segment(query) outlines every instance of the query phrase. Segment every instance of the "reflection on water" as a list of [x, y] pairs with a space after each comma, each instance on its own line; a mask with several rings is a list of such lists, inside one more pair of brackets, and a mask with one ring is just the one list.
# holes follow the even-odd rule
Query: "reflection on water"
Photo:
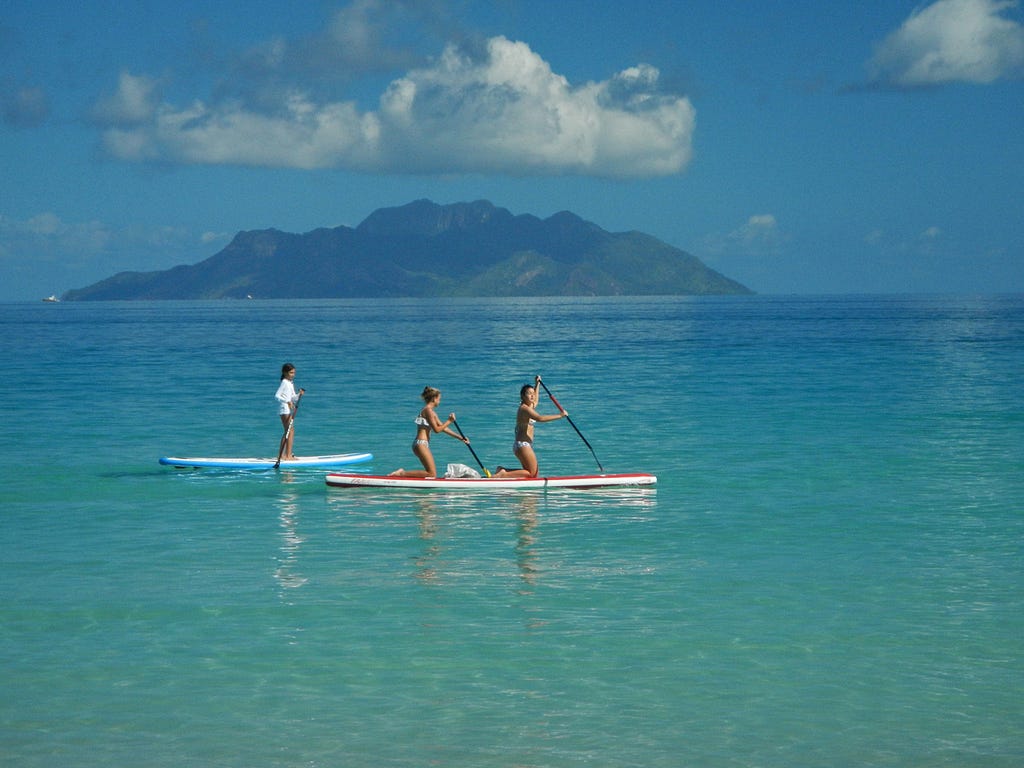
[[492, 564], [490, 572], [483, 573], [478, 560], [505, 559], [493, 550], [507, 540], [501, 531], [514, 522], [514, 539], [509, 561], [519, 582], [516, 591], [526, 594], [532, 592], [550, 570], [550, 552], [545, 549], [542, 533], [546, 525], [568, 525], [581, 522], [624, 524], [649, 520], [657, 501], [656, 488], [607, 489], [599, 493], [565, 489], [501, 493], [487, 496], [454, 492], [426, 493], [414, 491], [391, 498], [400, 507], [413, 513], [418, 523], [419, 539], [425, 545], [415, 558], [415, 577], [434, 584], [468, 574], [495, 578], [508, 571]]
[[[585, 568], [598, 569], [591, 560], [574, 556], [588, 547], [588, 536], [617, 536], [613, 529], [650, 522], [656, 513], [657, 491], [652, 487], [624, 487], [597, 491], [562, 489], [477, 493], [391, 489], [383, 493], [361, 490], [326, 495], [327, 505], [337, 511], [329, 525], [341, 537], [373, 540], [380, 553], [375, 566], [385, 570], [389, 561], [392, 575], [404, 573], [422, 585], [471, 587], [475, 589], [507, 588], [520, 595], [532, 595], [540, 586], [558, 586], [558, 581]], [[613, 567], [629, 570], [637, 564], [617, 564]]]
[[517, 505], [516, 514], [518, 521], [515, 551], [517, 567], [524, 586], [520, 590], [521, 594], [532, 593], [541, 572], [540, 559], [537, 552], [538, 538], [537, 528], [539, 523], [538, 510], [538, 496], [529, 494], [522, 498], [521, 502]]
[[539, 507], [544, 501], [544, 493], [527, 492], [507, 497], [502, 501], [511, 502], [495, 507], [489, 504], [481, 504], [477, 497], [468, 505], [464, 494], [414, 494], [409, 501], [418, 522], [419, 537], [424, 546], [414, 559], [415, 566], [414, 577], [426, 583], [440, 584], [448, 577], [471, 570], [465, 561], [459, 563], [456, 554], [449, 554], [454, 560], [444, 563], [445, 546], [442, 542], [448, 539], [450, 548], [458, 550], [458, 541], [453, 539], [456, 528], [478, 528], [494, 517], [495, 512], [500, 512], [499, 520], [511, 516], [516, 520], [516, 533], [513, 553], [518, 575], [523, 583], [519, 593], [526, 594], [532, 592], [542, 572], [538, 550], [538, 527], [541, 521]]
[[602, 489], [558, 489], [545, 491], [545, 513], [553, 516], [562, 522], [598, 517], [604, 518], [612, 516], [620, 520], [629, 518], [624, 513], [629, 512], [637, 519], [646, 518], [655, 506], [657, 499], [657, 486], [622, 486]]
[[281, 553], [278, 558], [274, 578], [283, 590], [297, 589], [307, 583], [308, 579], [297, 572], [298, 557], [301, 546], [305, 539], [298, 532], [298, 496], [294, 493], [288, 493], [280, 500], [279, 522], [281, 530]]
[[415, 558], [416, 570], [415, 577], [425, 582], [436, 584], [439, 580], [437, 563], [443, 550], [438, 540], [438, 521], [433, 500], [429, 496], [416, 499], [414, 506], [416, 515], [419, 521], [419, 535], [426, 545], [422, 553]]

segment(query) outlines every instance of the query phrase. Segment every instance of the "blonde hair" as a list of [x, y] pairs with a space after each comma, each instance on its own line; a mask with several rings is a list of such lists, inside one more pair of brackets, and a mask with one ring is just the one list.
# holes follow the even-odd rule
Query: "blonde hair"
[[436, 397], [441, 394], [439, 389], [434, 388], [429, 386], [425, 386], [421, 394], [421, 398], [423, 399], [425, 403], [428, 403]]

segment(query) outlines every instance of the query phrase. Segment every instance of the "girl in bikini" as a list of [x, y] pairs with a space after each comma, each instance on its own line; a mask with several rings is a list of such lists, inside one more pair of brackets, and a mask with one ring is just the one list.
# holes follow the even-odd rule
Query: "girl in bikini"
[[412, 450], [423, 466], [424, 470], [409, 470], [399, 469], [389, 474], [397, 476], [416, 477], [436, 477], [436, 469], [435, 462], [430, 449], [430, 434], [443, 432], [467, 444], [470, 441], [448, 428], [456, 419], [455, 413], [451, 413], [446, 421], [442, 422], [434, 411], [441, 401], [441, 392], [437, 389], [427, 386], [420, 395], [426, 404], [414, 420], [417, 427], [417, 433], [412, 445]]
[[537, 375], [533, 386], [527, 384], [522, 386], [520, 392], [521, 402], [517, 412], [513, 450], [523, 469], [513, 470], [498, 467], [494, 477], [537, 477], [539, 472], [538, 461], [533, 449], [534, 423], [553, 421], [568, 416], [567, 411], [561, 410], [559, 414], [541, 415], [536, 408], [541, 377]]

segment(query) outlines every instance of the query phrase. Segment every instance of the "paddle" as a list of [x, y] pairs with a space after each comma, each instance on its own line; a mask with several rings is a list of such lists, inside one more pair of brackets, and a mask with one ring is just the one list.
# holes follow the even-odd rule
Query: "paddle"
[[278, 469], [281, 463], [284, 448], [292, 430], [295, 417], [304, 392], [302, 389], [299, 394], [291, 413], [286, 430], [281, 440], [279, 450], [278, 456], [273, 468]]
[[[465, 442], [468, 448], [486, 476], [491, 478], [491, 473], [486, 469], [469, 442]], [[463, 439], [466, 440], [465, 435], [456, 420], [452, 419], [452, 423], [455, 428]]]
[[586, 445], [594, 457], [601, 472], [604, 473], [605, 471], [593, 448], [567, 413], [542, 380], [538, 378], [539, 382], [548, 396], [556, 407], [565, 414], [566, 419], [574, 429]]

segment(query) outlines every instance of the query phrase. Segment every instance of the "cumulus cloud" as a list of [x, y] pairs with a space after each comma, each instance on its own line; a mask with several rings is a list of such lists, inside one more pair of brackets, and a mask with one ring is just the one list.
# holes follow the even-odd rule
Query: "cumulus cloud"
[[575, 173], [619, 177], [668, 175], [682, 171], [691, 159], [695, 111], [687, 97], [661, 92], [658, 69], [644, 63], [618, 73], [604, 81], [572, 85], [526, 44], [495, 36], [474, 50], [449, 44], [435, 62], [411, 69], [390, 82], [373, 110], [362, 110], [355, 101], [319, 99], [308, 90], [295, 86], [282, 91], [277, 103], [256, 106], [240, 98], [215, 103], [198, 100], [183, 106], [155, 101], [156, 81], [124, 73], [116, 93], [96, 105], [96, 114], [105, 118], [104, 145], [113, 156], [126, 160], [312, 168], [326, 168], [423, 173], [496, 172], [515, 174]]
[[871, 81], [875, 85], [909, 89], [936, 86], [957, 82], [976, 83], [990, 83], [1001, 78], [1019, 77], [1024, 71], [1024, 27], [1006, 16], [1006, 12], [1019, 4], [1016, 0], [940, 0], [917, 10], [895, 31], [882, 41], [868, 65]]

